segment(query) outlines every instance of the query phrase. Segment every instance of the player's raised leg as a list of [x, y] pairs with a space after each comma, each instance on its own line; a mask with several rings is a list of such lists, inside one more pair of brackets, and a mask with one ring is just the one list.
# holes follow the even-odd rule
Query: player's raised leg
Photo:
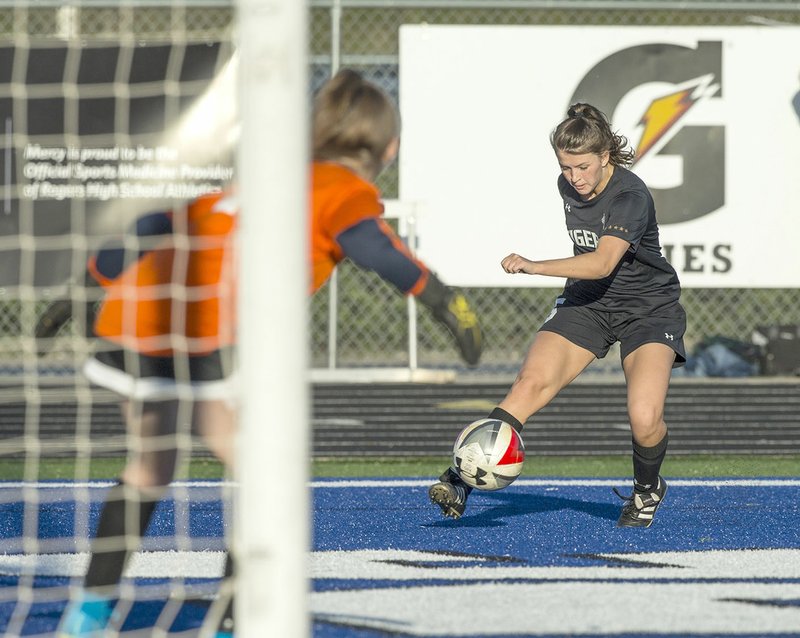
[[[487, 417], [502, 420], [521, 432], [527, 419], [550, 402], [558, 392], [578, 376], [595, 358], [595, 354], [554, 332], [543, 330], [537, 333], [520, 370], [507, 395]], [[445, 516], [457, 519], [464, 513], [468, 496], [472, 490], [460, 477], [456, 468], [451, 466], [439, 477], [439, 481], [430, 487], [429, 496], [432, 502], [439, 506]]]

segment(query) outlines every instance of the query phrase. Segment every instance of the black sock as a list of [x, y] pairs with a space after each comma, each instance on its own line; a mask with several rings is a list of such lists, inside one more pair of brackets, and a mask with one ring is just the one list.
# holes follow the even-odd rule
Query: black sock
[[511, 425], [520, 434], [524, 426], [519, 420], [508, 412], [501, 408], [495, 407], [487, 418], [500, 420]]
[[633, 464], [635, 489], [642, 491], [649, 489], [657, 484], [659, 474], [662, 463], [665, 457], [668, 444], [668, 433], [662, 439], [656, 446], [646, 447], [640, 445], [633, 441]]
[[[92, 554], [89, 567], [85, 579], [85, 588], [96, 588], [112, 586], [119, 583], [130, 553], [137, 549], [150, 521], [157, 502], [146, 497], [139, 492], [132, 497], [131, 488], [126, 488], [122, 482], [111, 488], [102, 509], [92, 548]], [[126, 491], [131, 499], [126, 501]]]

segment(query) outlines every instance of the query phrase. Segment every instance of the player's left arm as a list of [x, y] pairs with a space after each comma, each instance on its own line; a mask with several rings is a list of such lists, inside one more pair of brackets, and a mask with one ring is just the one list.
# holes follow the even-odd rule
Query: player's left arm
[[515, 253], [508, 255], [501, 261], [501, 265], [507, 273], [522, 273], [575, 279], [590, 280], [602, 279], [613, 274], [626, 252], [630, 249], [631, 245], [628, 241], [612, 235], [605, 235], [600, 238], [596, 250], [566, 258], [536, 261], [530, 260]]
[[[97, 252], [89, 256], [83, 281], [79, 283], [88, 289], [98, 285], [107, 286], [120, 275], [131, 260], [122, 238], [106, 242]], [[47, 353], [51, 344], [50, 338], [55, 336], [73, 316], [76, 302], [69, 297], [55, 300], [44, 309], [35, 326], [35, 335], [40, 345], [39, 354], [43, 355]], [[126, 231], [127, 235], [138, 239], [163, 236], [172, 232], [172, 213], [159, 211], [139, 216]], [[96, 307], [95, 299], [91, 295], [85, 305], [85, 312], [81, 318], [83, 322], [82, 332], [88, 337], [93, 336], [92, 326], [94, 322]], [[140, 257], [145, 247], [143, 242], [142, 249], [137, 253]]]
[[173, 232], [172, 220], [173, 216], [172, 212], [166, 211], [159, 211], [146, 214], [137, 218], [126, 231], [125, 235], [139, 243], [133, 256], [122, 239], [111, 241], [102, 246], [88, 261], [87, 269], [93, 280], [103, 285], [107, 285], [122, 273], [125, 268], [153, 248], [158, 238], [166, 236]]

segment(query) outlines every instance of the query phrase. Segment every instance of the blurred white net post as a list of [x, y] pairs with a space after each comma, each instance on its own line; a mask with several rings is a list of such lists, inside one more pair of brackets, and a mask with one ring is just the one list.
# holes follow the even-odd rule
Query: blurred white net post
[[308, 466], [309, 420], [306, 381], [308, 365], [306, 332], [307, 296], [306, 200], [308, 83], [307, 70], [306, 1], [299, 0], [238, 0], [239, 101], [241, 134], [238, 156], [239, 193], [241, 203], [239, 356], [242, 385], [239, 446], [235, 474], [239, 486], [234, 508], [234, 553], [238, 572], [236, 588], [237, 638], [277, 636], [291, 638], [308, 635], [310, 629], [307, 610], [309, 529]]

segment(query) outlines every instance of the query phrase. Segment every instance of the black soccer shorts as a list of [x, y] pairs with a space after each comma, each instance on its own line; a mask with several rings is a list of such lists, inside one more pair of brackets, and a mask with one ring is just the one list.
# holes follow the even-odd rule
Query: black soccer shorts
[[592, 352], [599, 359], [605, 357], [612, 344], [620, 342], [620, 357], [623, 361], [626, 356], [641, 346], [648, 343], [662, 343], [673, 349], [676, 355], [673, 367], [683, 366], [687, 360], [683, 338], [686, 328], [686, 316], [683, 307], [677, 302], [663, 306], [648, 314], [638, 314], [625, 311], [608, 312], [581, 305], [573, 305], [563, 297], [558, 297], [550, 314], [539, 330], [557, 333], [573, 343]]
[[[178, 399], [188, 396], [195, 400], [233, 399], [236, 395], [237, 377], [234, 347], [227, 347], [208, 354], [188, 357], [156, 357], [115, 349], [112, 344], [101, 340], [94, 355], [85, 362], [83, 370], [85, 376], [92, 383], [116, 392], [130, 399], [145, 400], [159, 400]], [[104, 345], [113, 347], [103, 349]]]

